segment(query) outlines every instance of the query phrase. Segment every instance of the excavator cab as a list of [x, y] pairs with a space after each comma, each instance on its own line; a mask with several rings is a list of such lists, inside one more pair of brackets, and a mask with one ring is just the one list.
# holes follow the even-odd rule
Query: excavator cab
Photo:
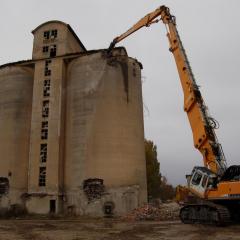
[[188, 186], [190, 190], [192, 193], [197, 195], [202, 198], [206, 197], [205, 196], [205, 193], [207, 189], [211, 189], [215, 187], [216, 185], [217, 176], [211, 171], [207, 168], [206, 167], [202, 167], [196, 166], [193, 170], [191, 175], [187, 175], [188, 182]]

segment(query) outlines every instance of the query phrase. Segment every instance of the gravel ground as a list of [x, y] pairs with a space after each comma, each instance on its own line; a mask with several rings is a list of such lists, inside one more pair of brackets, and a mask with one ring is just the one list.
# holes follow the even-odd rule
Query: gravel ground
[[240, 225], [233, 225], [226, 227], [219, 228], [221, 227], [194, 225], [185, 225], [178, 221], [157, 221], [125, 222], [113, 219], [93, 219], [43, 220], [31, 219], [33, 220], [0, 220], [0, 239], [3, 240], [56, 240], [169, 240], [173, 239], [184, 240], [240, 240]]

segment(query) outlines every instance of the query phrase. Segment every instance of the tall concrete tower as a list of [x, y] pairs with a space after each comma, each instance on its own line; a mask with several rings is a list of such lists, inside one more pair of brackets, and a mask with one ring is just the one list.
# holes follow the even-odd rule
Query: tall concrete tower
[[[58, 21], [53, 21], [42, 24], [32, 32], [34, 36], [33, 51], [33, 60], [36, 60], [35, 65], [32, 108], [31, 128], [30, 141], [28, 194], [32, 196], [27, 203], [28, 210], [36, 212], [38, 208], [40, 213], [44, 210], [44, 205], [48, 210], [50, 201], [51, 212], [61, 209], [59, 198], [62, 194], [61, 189], [63, 189], [63, 175], [64, 171], [63, 167], [64, 139], [64, 116], [65, 112], [64, 101], [65, 103], [64, 87], [66, 83], [66, 65], [62, 56], [73, 53], [87, 51], [84, 47], [69, 25]], [[47, 195], [48, 197], [41, 198], [33, 196], [42, 196]], [[38, 206], [42, 206], [41, 210]]]

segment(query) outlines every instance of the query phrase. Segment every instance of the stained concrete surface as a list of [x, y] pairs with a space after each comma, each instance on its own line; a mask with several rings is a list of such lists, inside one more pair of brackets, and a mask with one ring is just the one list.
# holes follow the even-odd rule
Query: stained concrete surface
[[240, 239], [240, 225], [234, 225], [226, 227], [220, 227], [197, 225], [184, 225], [178, 221], [168, 222], [123, 222], [119, 220], [105, 219], [94, 219], [86, 219], [52, 220], [39, 220], [35, 219], [31, 220], [0, 220], [0, 239], [3, 240], [54, 240], [123, 240], [173, 240], [171, 239], [186, 240], [235, 240]]

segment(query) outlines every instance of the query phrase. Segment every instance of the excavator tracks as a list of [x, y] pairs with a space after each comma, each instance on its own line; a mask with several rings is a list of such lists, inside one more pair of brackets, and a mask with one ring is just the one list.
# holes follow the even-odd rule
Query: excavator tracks
[[228, 225], [231, 221], [231, 218], [229, 210], [226, 207], [212, 203], [206, 203], [202, 204], [190, 204], [183, 207], [180, 211], [180, 218], [183, 223], [188, 224], [200, 223], [201, 224], [211, 224], [215, 225], [220, 226]]

